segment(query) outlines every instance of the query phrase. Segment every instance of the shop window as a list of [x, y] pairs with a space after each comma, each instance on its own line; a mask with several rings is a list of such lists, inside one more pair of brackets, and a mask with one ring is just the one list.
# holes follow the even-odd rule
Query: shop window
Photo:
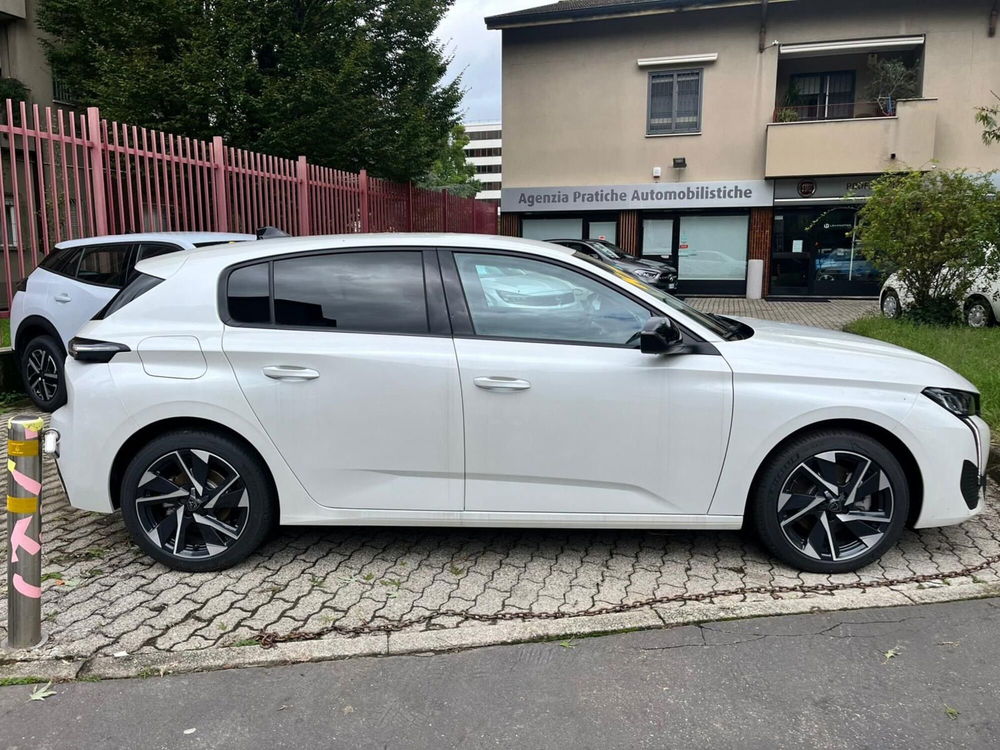
[[741, 281], [746, 279], [749, 216], [738, 215], [734, 216], [693, 216], [681, 218], [678, 252], [678, 271], [680, 281], [705, 280], [720, 280]]
[[649, 94], [647, 134], [652, 135], [687, 133], [694, 133], [701, 130], [702, 70], [690, 70], [673, 72], [654, 72], [649, 75]]
[[673, 219], [643, 219], [642, 256], [671, 262], [673, 253]]
[[617, 243], [617, 222], [613, 221], [592, 221], [588, 223], [588, 239], [602, 239], [615, 244]]
[[523, 219], [522, 224], [522, 238], [545, 241], [552, 239], [583, 239], [583, 218], [558, 218], [556, 219]]

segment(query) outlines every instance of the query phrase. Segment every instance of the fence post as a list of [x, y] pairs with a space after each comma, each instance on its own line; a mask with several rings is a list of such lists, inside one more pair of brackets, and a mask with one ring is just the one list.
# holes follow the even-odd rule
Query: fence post
[[7, 508], [8, 548], [9, 552], [7, 576], [8, 591], [7, 646], [12, 649], [29, 648], [41, 643], [41, 532], [40, 505], [41, 481], [41, 434], [44, 424], [40, 417], [17, 416], [8, 420]]
[[408, 181], [407, 186], [407, 231], [412, 232], [414, 231], [413, 191], [413, 183]]
[[360, 232], [367, 233], [370, 231], [369, 226], [369, 183], [367, 169], [361, 169], [359, 173], [360, 207]]
[[441, 231], [448, 232], [448, 222], [449, 218], [448, 205], [448, 191], [445, 189], [441, 189], [442, 203], [443, 226]]
[[312, 234], [311, 223], [311, 215], [310, 194], [308, 176], [308, 163], [306, 155], [299, 155], [297, 163], [298, 205], [298, 218], [299, 228], [298, 235], [305, 236]]
[[104, 151], [101, 129], [101, 120], [99, 108], [95, 107], [88, 107], [86, 111], [88, 149], [90, 158], [91, 193], [93, 201], [94, 223], [95, 235], [108, 235], [107, 204], [105, 186]]
[[226, 232], [230, 230], [228, 210], [228, 183], [225, 166], [225, 150], [223, 138], [219, 136], [215, 136], [212, 141], [211, 150], [211, 156], [213, 173], [213, 194], [215, 217], [215, 231]]

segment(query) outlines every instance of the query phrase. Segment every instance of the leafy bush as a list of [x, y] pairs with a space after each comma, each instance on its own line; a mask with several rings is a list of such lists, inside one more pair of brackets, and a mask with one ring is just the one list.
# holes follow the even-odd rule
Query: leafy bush
[[971, 287], [1000, 278], [1000, 254], [994, 250], [998, 243], [1000, 213], [991, 174], [972, 174], [957, 170], [895, 173], [883, 176], [873, 182], [871, 198], [861, 211], [857, 234], [873, 264], [883, 272], [896, 272], [913, 300], [909, 317], [924, 322], [952, 323], [958, 314], [960, 302], [965, 299]]
[[0, 78], [0, 101], [7, 99], [11, 99], [15, 101], [28, 101], [29, 94], [29, 90], [26, 85], [16, 78]]

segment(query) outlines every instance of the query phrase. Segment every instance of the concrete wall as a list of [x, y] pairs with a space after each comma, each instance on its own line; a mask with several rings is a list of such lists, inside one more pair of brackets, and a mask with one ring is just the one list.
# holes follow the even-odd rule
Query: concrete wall
[[[768, 127], [786, 84], [779, 84], [777, 47], [758, 52], [759, 7], [716, 9], [508, 30], [503, 31], [504, 182], [512, 187], [639, 183], [652, 181], [652, 167], [663, 167], [663, 182], [762, 178], [765, 173], [765, 150]], [[802, 1], [772, 4], [766, 39], [786, 44], [876, 37], [925, 34], [922, 97], [938, 100], [933, 131], [933, 156], [944, 168], [1000, 169], [1000, 146], [983, 146], [973, 107], [993, 101], [989, 88], [1000, 86], [1000, 37], [988, 37], [989, 4], [979, 0], [838, 0], [837, 4]], [[718, 53], [718, 61], [704, 65], [701, 135], [645, 136], [648, 70], [637, 67], [638, 58]], [[808, 60], [782, 60], [783, 80], [791, 69], [809, 69]], [[928, 135], [928, 123], [923, 118], [916, 134], [897, 135], [916, 142]], [[678, 173], [670, 167], [673, 157], [686, 157], [688, 168]], [[836, 61], [842, 64], [864, 62], [855, 54]], [[858, 92], [863, 91], [865, 68], [859, 64]], [[808, 122], [786, 127], [814, 127]]]
[[0, 71], [4, 77], [17, 78], [30, 89], [30, 102], [44, 106], [51, 105], [53, 100], [53, 84], [51, 72], [41, 42], [42, 34], [36, 25], [35, 18], [38, 0], [28, 0], [21, 4], [24, 8], [24, 17], [5, 16], [0, 14]]

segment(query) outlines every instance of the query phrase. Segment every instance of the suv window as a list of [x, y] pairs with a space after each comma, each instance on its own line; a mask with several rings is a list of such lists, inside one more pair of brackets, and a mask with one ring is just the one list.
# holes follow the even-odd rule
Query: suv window
[[97, 245], [85, 248], [76, 275], [79, 280], [88, 283], [120, 287], [124, 285], [128, 266], [128, 258], [131, 248], [129, 244], [119, 245]]
[[135, 269], [135, 263], [144, 260], [179, 251], [183, 249], [175, 245], [162, 243], [143, 242], [138, 245], [135, 259], [128, 271], [128, 284], [138, 276], [138, 272]]
[[610, 345], [632, 345], [637, 343], [637, 335], [651, 314], [645, 307], [598, 281], [578, 272], [550, 263], [521, 257], [454, 253], [475, 333], [481, 336]]
[[[429, 333], [422, 251], [360, 251], [304, 256], [261, 263], [236, 269], [229, 276], [227, 284], [227, 303], [230, 320], [237, 323], [268, 324], [297, 328], [324, 328], [344, 331], [413, 334]], [[273, 322], [271, 316], [268, 271], [268, 265], [273, 266]]]
[[83, 252], [83, 248], [77, 247], [69, 248], [56, 249], [44, 257], [39, 266], [51, 272], [71, 276], [75, 275], [80, 256]]

